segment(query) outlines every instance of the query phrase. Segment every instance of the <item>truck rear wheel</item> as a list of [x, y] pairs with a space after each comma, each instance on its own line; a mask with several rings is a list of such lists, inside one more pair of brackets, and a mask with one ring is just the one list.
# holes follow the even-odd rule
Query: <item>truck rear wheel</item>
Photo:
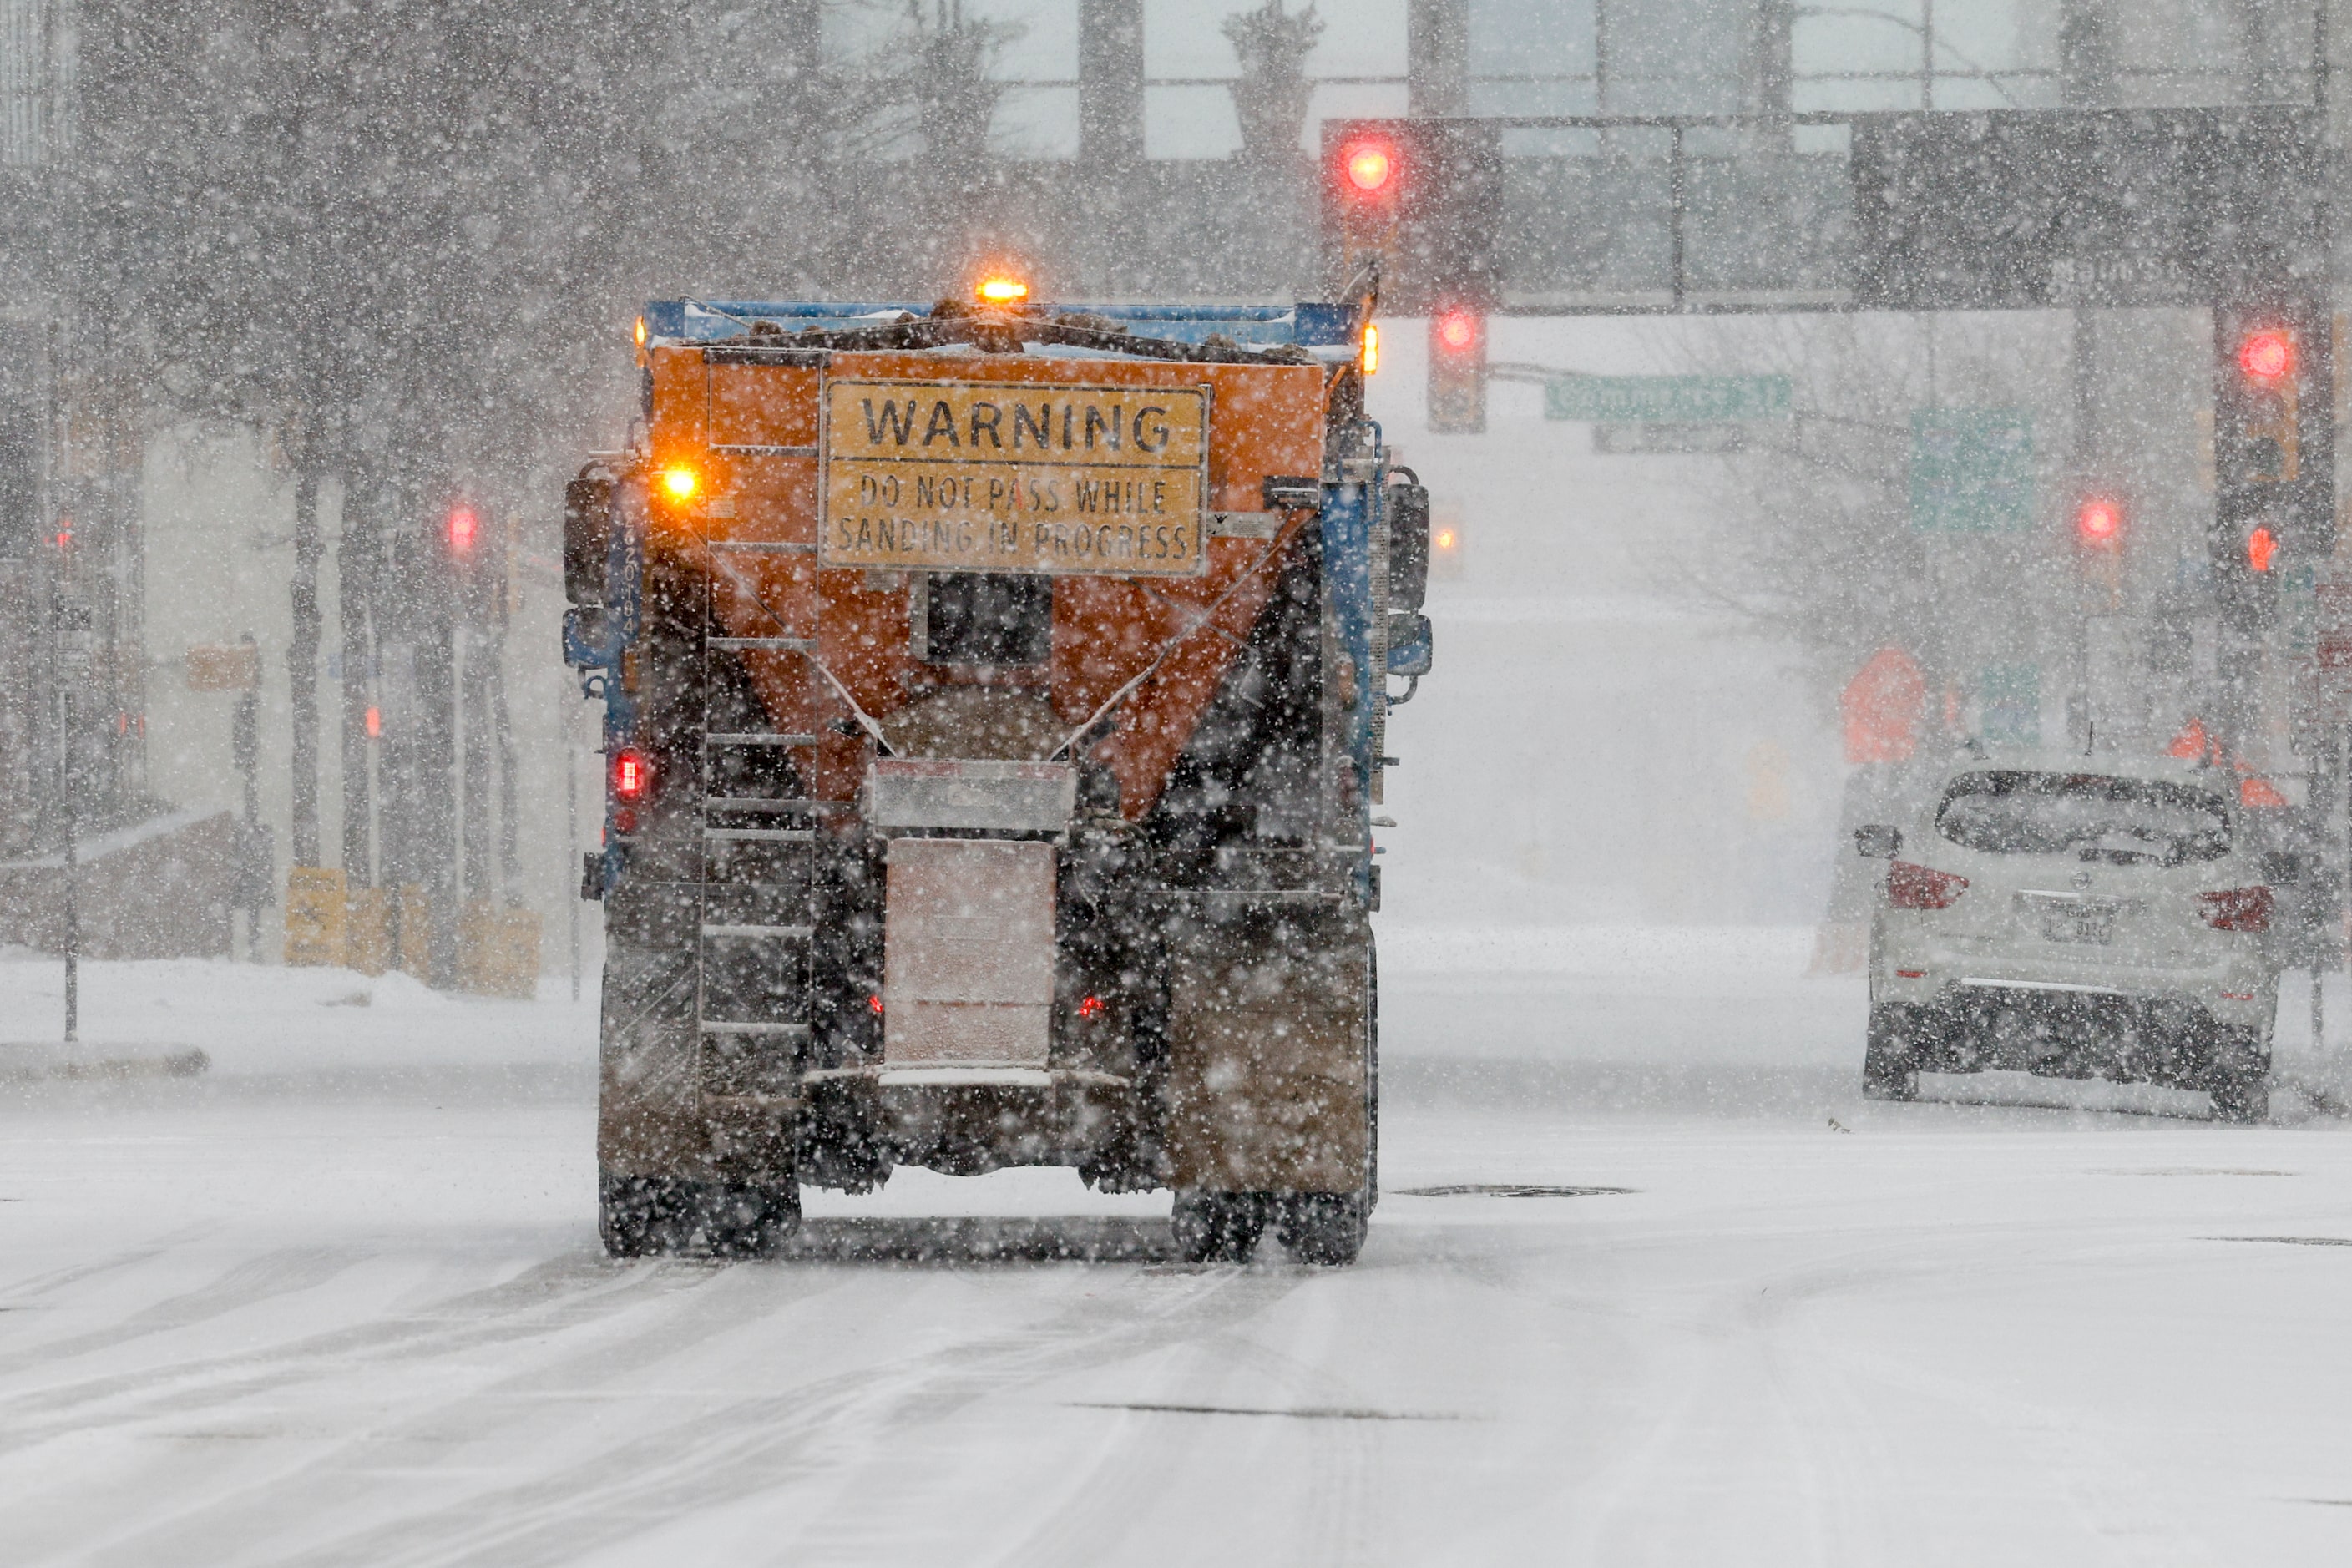
[[802, 1216], [797, 1184], [789, 1180], [782, 1185], [737, 1184], [712, 1184], [703, 1188], [702, 1227], [708, 1247], [715, 1258], [736, 1260], [772, 1258], [798, 1230]]
[[600, 1172], [600, 1235], [608, 1256], [618, 1259], [682, 1253], [694, 1228], [694, 1206], [686, 1183], [667, 1177], [624, 1175]]
[[1314, 1266], [1343, 1267], [1356, 1262], [1366, 1237], [1370, 1205], [1369, 1194], [1290, 1194], [1277, 1200], [1275, 1222], [1277, 1237], [1297, 1262]]
[[1246, 1263], [1254, 1254], [1266, 1221], [1267, 1198], [1262, 1194], [1226, 1193], [1188, 1189], [1177, 1192], [1171, 1213], [1171, 1228], [1180, 1254], [1190, 1263]]
[[801, 1217], [798, 1184], [719, 1184], [655, 1176], [625, 1176], [604, 1172], [600, 1178], [600, 1233], [608, 1256], [617, 1258], [683, 1255], [692, 1250], [698, 1235], [712, 1257], [727, 1260], [772, 1257], [797, 1231]]

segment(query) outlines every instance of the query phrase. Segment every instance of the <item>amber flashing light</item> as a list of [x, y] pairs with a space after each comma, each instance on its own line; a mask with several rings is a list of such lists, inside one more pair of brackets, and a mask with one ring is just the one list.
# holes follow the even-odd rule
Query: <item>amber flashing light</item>
[[682, 465], [675, 465], [664, 469], [662, 476], [662, 486], [667, 494], [675, 500], [682, 501], [692, 498], [698, 486], [698, 476], [692, 468]]
[[1026, 282], [1019, 279], [1003, 275], [992, 275], [979, 282], [975, 289], [976, 298], [983, 303], [1002, 306], [1017, 304], [1026, 300], [1030, 291]]
[[1368, 375], [1377, 373], [1380, 365], [1381, 343], [1378, 325], [1367, 322], [1362, 328], [1360, 353], [1360, 368], [1362, 374]]

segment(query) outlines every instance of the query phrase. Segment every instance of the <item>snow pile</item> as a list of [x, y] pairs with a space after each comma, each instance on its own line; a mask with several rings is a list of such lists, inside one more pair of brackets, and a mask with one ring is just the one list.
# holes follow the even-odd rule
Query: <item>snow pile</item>
[[[196, 1048], [206, 1054], [212, 1078], [392, 1072], [427, 1068], [519, 1068], [593, 1070], [597, 1046], [593, 981], [582, 1003], [570, 1003], [562, 979], [542, 982], [541, 1001], [527, 1003], [448, 994], [400, 973], [370, 978], [348, 970], [171, 960], [125, 963], [86, 962], [80, 966], [81, 1056], [90, 1058], [150, 1058]], [[60, 962], [19, 952], [0, 960], [0, 1066], [50, 1058], [61, 1031], [63, 969]]]

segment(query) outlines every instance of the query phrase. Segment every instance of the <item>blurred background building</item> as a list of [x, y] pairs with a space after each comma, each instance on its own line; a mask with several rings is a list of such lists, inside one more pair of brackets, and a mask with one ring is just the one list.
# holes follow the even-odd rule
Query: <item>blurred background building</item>
[[[1528, 307], [1654, 310], [1687, 289], [1717, 302], [1838, 303], [1846, 129], [1776, 118], [1885, 110], [2320, 102], [2352, 30], [2344, 5], [2270, 0], [786, 0], [755, 8], [633, 0], [319, 9], [257, 0], [0, 0], [0, 857], [33, 907], [66, 814], [118, 851], [176, 834], [189, 949], [221, 951], [241, 907], [258, 956], [277, 955], [287, 871], [339, 868], [352, 885], [422, 889], [435, 914], [429, 968], [448, 980], [467, 903], [538, 910], [560, 969], [578, 858], [600, 815], [593, 731], [556, 657], [561, 483], [586, 451], [620, 443], [634, 406], [627, 325], [647, 296], [932, 299], [984, 256], [1024, 266], [1045, 299], [1299, 298], [1319, 293], [1317, 153], [1325, 120], [1360, 116], [1763, 116], [1727, 127], [1522, 127], [1507, 132], [1499, 263], [1509, 297]], [[1403, 322], [1375, 407], [1450, 511], [1459, 547], [1437, 584], [1440, 672], [1395, 729], [1408, 757], [1392, 903], [1451, 919], [1811, 920], [1845, 770], [1835, 699], [1878, 647], [1897, 645], [1922, 668], [1924, 724], [2057, 741], [2087, 718], [2154, 744], [2194, 705], [2218, 637], [2203, 589], [2211, 344], [2203, 311], [2151, 309], [1958, 317], [1497, 318], [1489, 358], [1569, 373], [1780, 374], [1795, 386], [1794, 415], [1724, 452], [1643, 446], [1547, 417], [1536, 386], [1498, 384], [1485, 436], [1426, 433], [1418, 335]], [[2016, 533], [1941, 536], [1909, 513], [1914, 412], [1945, 406], [2019, 410], [2033, 430], [2032, 515]], [[2084, 574], [2071, 553], [2073, 509], [2102, 485], [2127, 498], [2129, 541], [2109, 577]]]

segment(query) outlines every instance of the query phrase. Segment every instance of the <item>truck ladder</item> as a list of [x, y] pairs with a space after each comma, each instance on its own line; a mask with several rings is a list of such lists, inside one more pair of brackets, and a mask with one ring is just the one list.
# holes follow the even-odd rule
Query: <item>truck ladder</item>
[[746, 679], [741, 652], [813, 652], [814, 628], [777, 626], [769, 636], [735, 636], [717, 622], [717, 577], [756, 570], [759, 552], [795, 553], [812, 547], [708, 536], [727, 522], [713, 517], [704, 526], [706, 600], [701, 626], [701, 820], [698, 1079], [706, 1105], [749, 1132], [781, 1131], [781, 1119], [797, 1108], [797, 1076], [813, 1034], [811, 953], [816, 887], [816, 805], [805, 797], [819, 736], [779, 730]]

